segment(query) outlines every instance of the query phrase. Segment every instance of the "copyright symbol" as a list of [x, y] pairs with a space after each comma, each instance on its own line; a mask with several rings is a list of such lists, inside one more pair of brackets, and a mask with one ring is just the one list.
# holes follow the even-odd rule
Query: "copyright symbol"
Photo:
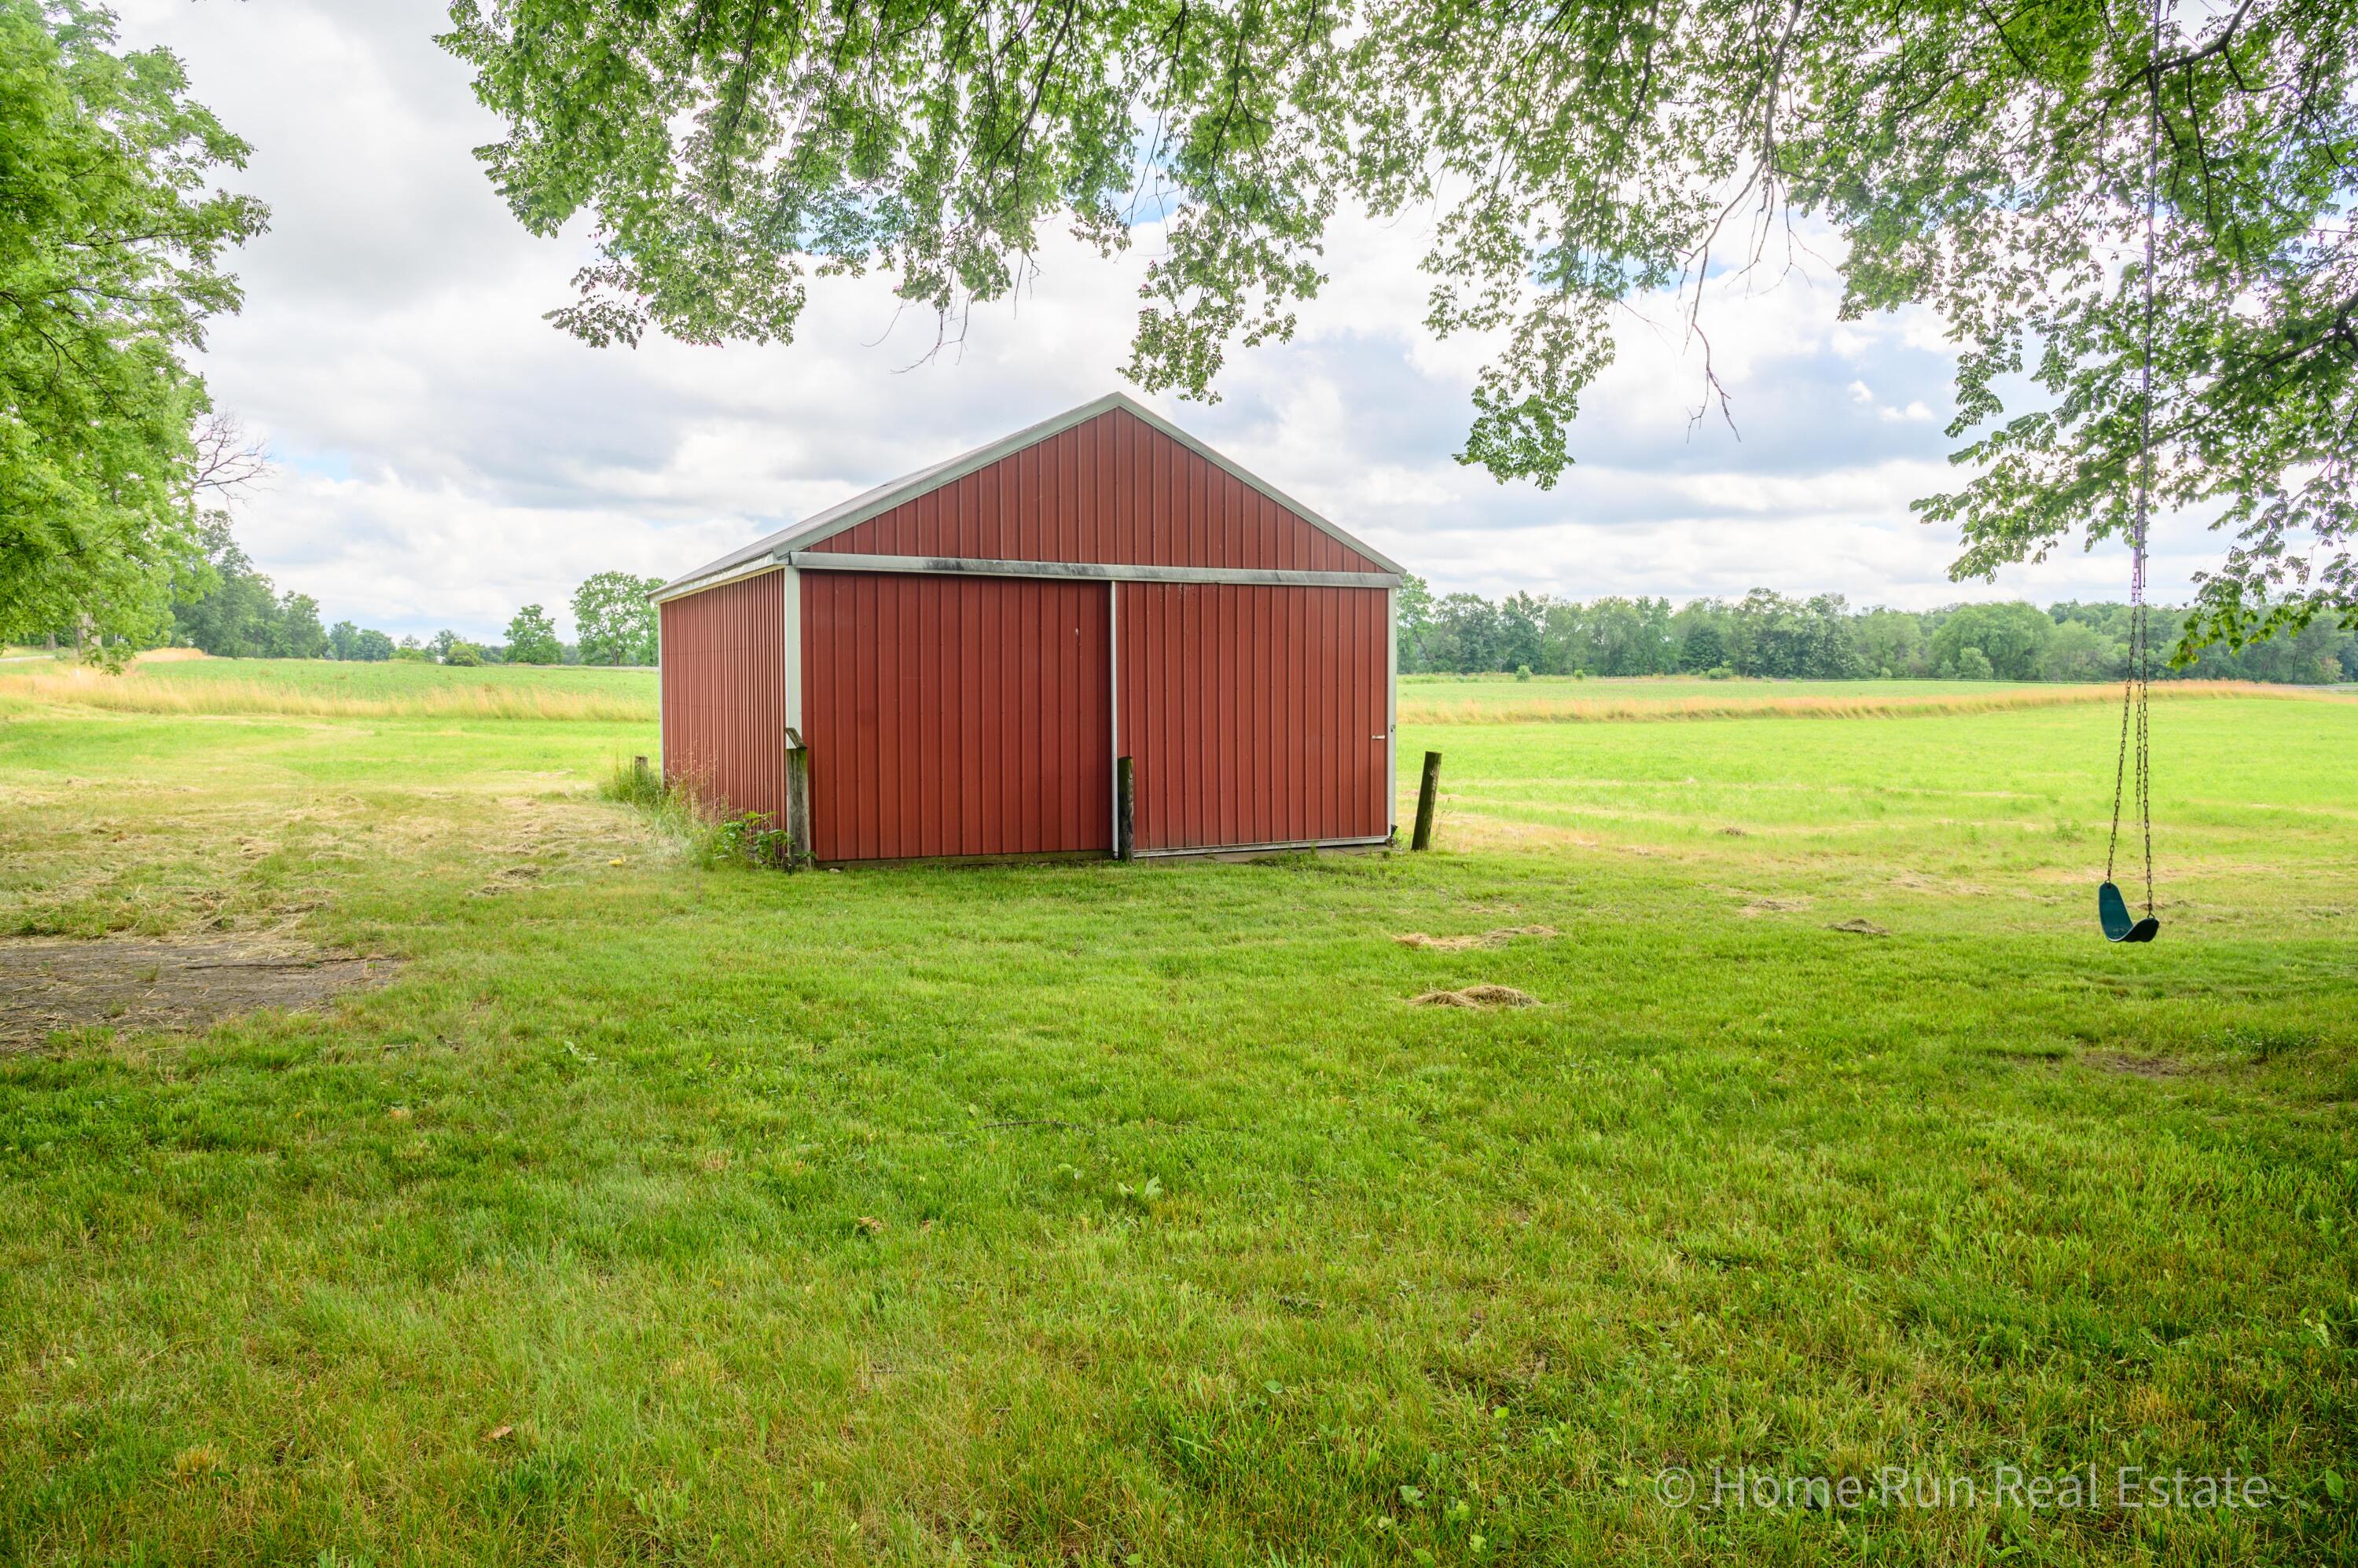
[[1684, 1508], [1692, 1502], [1694, 1495], [1694, 1482], [1689, 1471], [1682, 1467], [1669, 1467], [1658, 1473], [1655, 1482], [1658, 1499], [1665, 1505], [1675, 1508]]

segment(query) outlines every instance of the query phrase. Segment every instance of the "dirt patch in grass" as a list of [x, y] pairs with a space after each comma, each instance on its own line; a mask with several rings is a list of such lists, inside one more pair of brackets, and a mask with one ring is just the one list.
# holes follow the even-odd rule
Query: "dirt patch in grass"
[[266, 1008], [300, 1011], [348, 989], [385, 984], [399, 968], [395, 958], [340, 955], [288, 943], [223, 937], [183, 943], [122, 937], [88, 941], [38, 938], [0, 941], [0, 1052], [37, 1045], [53, 1031], [108, 1025], [122, 1030], [199, 1031], [227, 1018]]
[[1496, 1007], [1527, 1007], [1539, 1005], [1538, 999], [1515, 988], [1500, 985], [1482, 984], [1454, 990], [1442, 989], [1425, 992], [1411, 999], [1411, 1005], [1485, 1010]]
[[1519, 936], [1551, 937], [1560, 935], [1555, 927], [1541, 925], [1495, 928], [1482, 933], [1441, 936], [1417, 932], [1398, 935], [1393, 939], [1401, 945], [1417, 949], [1453, 952], [1502, 946]]
[[1827, 929], [1850, 934], [1878, 936], [1889, 935], [1888, 929], [1864, 918], [1855, 918], [1850, 920], [1829, 924]]
[[1952, 878], [1942, 879], [1914, 871], [1903, 871], [1891, 878], [1892, 884], [1909, 891], [1951, 896], [1985, 896], [1990, 892], [1987, 888], [1965, 880]]
[[2082, 1059], [2088, 1065], [2105, 1071], [2119, 1073], [2157, 1080], [2186, 1076], [2198, 1070], [2192, 1064], [2176, 1058], [2116, 1052], [2101, 1052], [2085, 1054]]
[[1740, 908], [1739, 914], [1746, 917], [1757, 917], [1761, 914], [1800, 912], [1807, 908], [1810, 902], [1807, 898], [1801, 899], [1761, 897], [1754, 900]]

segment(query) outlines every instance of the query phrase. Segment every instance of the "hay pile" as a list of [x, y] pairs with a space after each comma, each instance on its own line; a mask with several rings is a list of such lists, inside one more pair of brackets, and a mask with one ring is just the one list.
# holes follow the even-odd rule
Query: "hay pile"
[[1423, 993], [1411, 999], [1411, 1005], [1487, 1010], [1496, 1007], [1527, 1007], [1539, 1005], [1538, 999], [1515, 988], [1500, 985], [1480, 984], [1455, 990], [1435, 990]]
[[1395, 935], [1394, 941], [1410, 947], [1423, 950], [1455, 952], [1502, 946], [1518, 936], [1552, 937], [1559, 934], [1555, 927], [1541, 925], [1497, 928], [1478, 934], [1442, 936], [1415, 932]]

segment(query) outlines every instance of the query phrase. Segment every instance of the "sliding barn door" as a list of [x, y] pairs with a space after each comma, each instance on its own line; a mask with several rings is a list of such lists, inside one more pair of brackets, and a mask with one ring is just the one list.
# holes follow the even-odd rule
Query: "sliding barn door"
[[1141, 851], [1382, 839], [1389, 832], [1388, 600], [1381, 589], [1130, 581], [1118, 585], [1120, 748], [1134, 759], [1135, 843]]
[[1105, 582], [809, 570], [801, 574], [805, 738], [809, 747], [813, 850], [823, 860], [1110, 850], [1111, 760], [1109, 587]]

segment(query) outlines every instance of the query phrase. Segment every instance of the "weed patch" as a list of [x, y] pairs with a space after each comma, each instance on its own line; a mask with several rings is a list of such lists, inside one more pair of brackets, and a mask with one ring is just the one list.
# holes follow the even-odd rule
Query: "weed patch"
[[764, 869], [790, 869], [796, 863], [791, 836], [761, 812], [728, 813], [715, 803], [714, 791], [691, 775], [667, 784], [653, 770], [635, 762], [613, 763], [599, 784], [600, 797], [632, 807], [678, 847], [689, 861], [706, 867], [742, 865]]

